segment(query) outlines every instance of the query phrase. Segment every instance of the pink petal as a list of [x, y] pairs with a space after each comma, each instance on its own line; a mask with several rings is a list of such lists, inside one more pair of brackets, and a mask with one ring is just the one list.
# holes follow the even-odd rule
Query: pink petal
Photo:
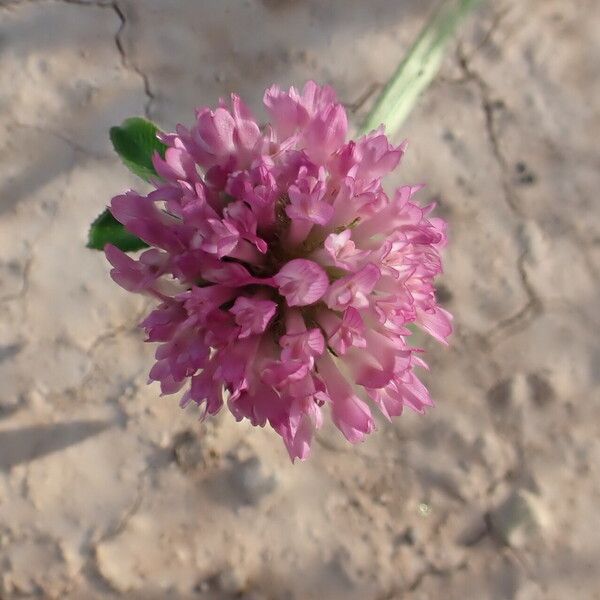
[[240, 296], [236, 300], [230, 312], [234, 314], [236, 323], [241, 326], [240, 338], [248, 337], [250, 335], [263, 333], [274, 316], [277, 310], [277, 304], [269, 300], [262, 300]]
[[418, 311], [418, 321], [424, 329], [440, 342], [447, 344], [447, 339], [452, 332], [452, 316], [448, 311], [438, 306], [430, 311]]
[[343, 310], [351, 306], [359, 309], [367, 307], [369, 303], [368, 297], [375, 287], [381, 275], [380, 271], [374, 264], [370, 263], [356, 273], [342, 278], [330, 285], [324, 300], [331, 309], [338, 310]]
[[312, 304], [321, 298], [325, 293], [329, 285], [329, 281], [326, 273], [318, 264], [312, 261], [304, 259], [295, 259], [290, 261], [274, 276], [273, 281], [278, 287], [281, 294], [286, 298], [288, 306], [303, 306]]

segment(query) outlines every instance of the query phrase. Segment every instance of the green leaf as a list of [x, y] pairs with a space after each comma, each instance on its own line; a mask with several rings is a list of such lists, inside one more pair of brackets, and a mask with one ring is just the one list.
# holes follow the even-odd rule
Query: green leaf
[[394, 136], [416, 104], [420, 95], [431, 82], [438, 71], [442, 61], [446, 45], [457, 29], [458, 25], [481, 0], [448, 0], [442, 4], [427, 23], [390, 80], [385, 87], [361, 129], [361, 133], [366, 133], [384, 124], [388, 135]]
[[121, 223], [117, 221], [107, 208], [92, 224], [89, 231], [87, 247], [92, 249], [103, 250], [106, 244], [112, 244], [125, 252], [135, 251], [149, 246], [145, 242], [128, 232]]
[[136, 175], [146, 180], [158, 176], [152, 163], [153, 152], [158, 151], [163, 158], [167, 147], [156, 136], [158, 129], [156, 125], [141, 117], [134, 117], [125, 120], [120, 126], [110, 128], [110, 138], [115, 150], [119, 155], [126, 166]]

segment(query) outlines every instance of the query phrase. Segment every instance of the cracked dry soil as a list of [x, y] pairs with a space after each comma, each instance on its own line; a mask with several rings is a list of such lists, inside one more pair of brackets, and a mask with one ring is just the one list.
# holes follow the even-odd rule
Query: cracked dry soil
[[167, 129], [192, 117], [194, 108], [237, 90], [256, 110], [268, 83], [299, 84], [310, 77], [334, 85], [358, 124], [431, 9], [434, 1], [196, 0], [0, 0], [0, 382], [0, 598], [120, 599], [131, 598], [432, 600], [446, 599], [551, 600], [600, 598], [598, 519], [600, 474], [598, 302], [600, 219], [595, 192], [600, 186], [600, 115], [593, 100], [600, 96], [600, 5], [594, 0], [504, 0], [484, 4], [450, 48], [442, 71], [402, 130], [411, 146], [396, 181], [426, 181], [422, 200], [438, 199], [440, 213], [450, 221], [451, 238], [442, 285], [445, 302], [456, 317], [457, 329], [450, 349], [431, 348], [428, 381], [438, 404], [425, 418], [407, 413], [390, 425], [382, 422], [366, 444], [351, 449], [329, 428], [319, 434], [310, 463], [291, 466], [280, 443], [268, 432], [236, 424], [225, 414], [204, 425], [144, 383], [152, 353], [135, 327], [147, 306], [113, 286], [103, 257], [83, 249], [88, 225], [117, 191], [139, 185], [110, 152], [107, 129], [130, 115], [145, 114]]

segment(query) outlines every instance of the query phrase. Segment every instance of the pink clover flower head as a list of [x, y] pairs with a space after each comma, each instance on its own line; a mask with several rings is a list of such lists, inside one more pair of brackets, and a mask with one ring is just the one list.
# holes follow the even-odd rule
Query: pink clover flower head
[[362, 441], [375, 427], [372, 411], [375, 407], [388, 419], [401, 414], [405, 406], [421, 414], [433, 402], [414, 369], [426, 365], [410, 342], [412, 323], [445, 344], [452, 330], [450, 314], [436, 303], [434, 279], [442, 270], [440, 252], [446, 243], [446, 223], [413, 200], [420, 186], [402, 186], [390, 198], [382, 188], [382, 179], [397, 167], [407, 146], [390, 144], [382, 129], [348, 142], [346, 112], [331, 88], [310, 82], [300, 91], [272, 86], [263, 99], [272, 124], [261, 128], [241, 99], [232, 95], [231, 104], [199, 109], [192, 127], [178, 126], [175, 133], [160, 136], [168, 146], [164, 159], [155, 155], [156, 188], [145, 197], [131, 190], [112, 199], [111, 212], [125, 227], [152, 247], [133, 259], [111, 245], [105, 248], [113, 279], [126, 290], [154, 297], [159, 304], [142, 323], [148, 341], [158, 343], [150, 380], [159, 382], [163, 395], [183, 391], [181, 405], [197, 404], [203, 417], [217, 413], [225, 403], [236, 419], [248, 419], [253, 425], [270, 425], [282, 438], [292, 460], [308, 458], [314, 433], [323, 423], [324, 411], [350, 443]]

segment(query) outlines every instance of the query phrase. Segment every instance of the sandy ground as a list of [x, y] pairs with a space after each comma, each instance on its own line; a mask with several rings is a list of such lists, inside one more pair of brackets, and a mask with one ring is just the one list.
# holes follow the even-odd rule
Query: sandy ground
[[277, 435], [234, 423], [227, 413], [205, 425], [144, 383], [153, 352], [135, 328], [145, 304], [112, 284], [103, 255], [83, 249], [88, 225], [112, 195], [136, 183], [111, 152], [106, 129], [128, 116], [145, 113], [166, 129], [191, 119], [193, 108], [236, 90], [256, 109], [269, 82], [302, 84], [308, 77], [335, 85], [357, 124], [369, 108], [371, 92], [388, 77], [431, 8], [430, 0], [231, 0], [3, 1], [0, 7], [0, 598], [322, 600], [600, 599], [600, 349], [599, 345], [600, 179], [600, 4], [595, 0], [495, 0], [478, 12], [452, 47], [441, 73], [403, 129], [411, 147], [397, 181], [428, 182], [422, 199], [440, 198], [440, 211], [452, 224], [441, 297], [456, 317], [457, 329], [450, 349], [431, 348], [428, 382], [439, 404], [425, 418], [408, 413], [391, 425], [383, 423], [367, 443], [351, 449], [333, 429], [322, 430], [309, 463], [291, 465]]

